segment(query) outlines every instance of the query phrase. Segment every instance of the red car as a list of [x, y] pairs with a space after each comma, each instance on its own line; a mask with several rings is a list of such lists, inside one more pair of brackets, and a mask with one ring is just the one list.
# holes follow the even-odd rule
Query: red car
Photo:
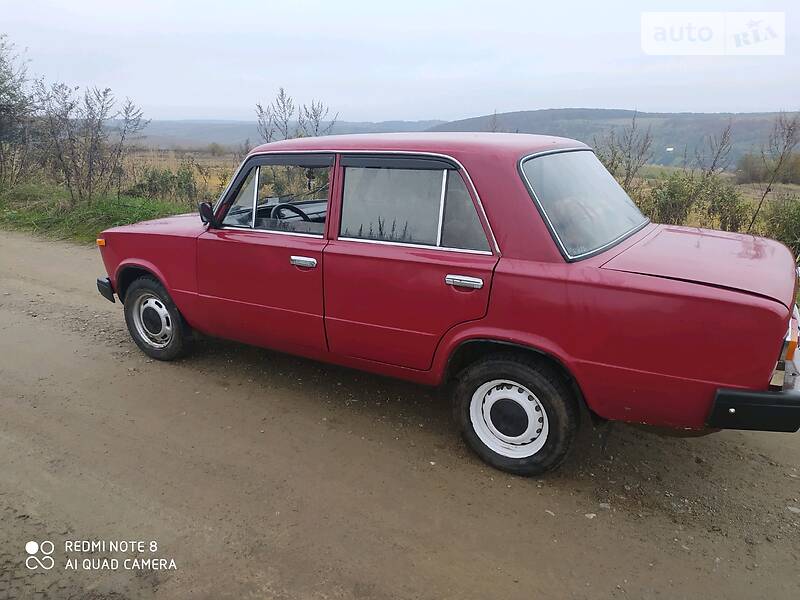
[[98, 279], [98, 288], [107, 299], [121, 298], [129, 331], [137, 345], [150, 357], [169, 361], [187, 351], [194, 331], [431, 385], [452, 384], [457, 420], [469, 445], [490, 465], [518, 474], [539, 474], [562, 462], [576, 433], [581, 404], [598, 418], [693, 430], [735, 428], [795, 432], [800, 426], [800, 393], [793, 391], [798, 326], [795, 262], [787, 247], [755, 236], [649, 223], [585, 144], [564, 138], [511, 134], [424, 134], [336, 136], [285, 141], [259, 146], [246, 158], [217, 205], [202, 204], [199, 213], [107, 229], [98, 241], [109, 277]]

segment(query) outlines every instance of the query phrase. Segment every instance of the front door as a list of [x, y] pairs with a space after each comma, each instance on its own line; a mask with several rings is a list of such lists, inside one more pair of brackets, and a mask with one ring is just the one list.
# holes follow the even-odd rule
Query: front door
[[325, 249], [325, 269], [324, 273], [326, 326], [330, 350], [338, 354], [421, 370], [429, 370], [438, 341], [454, 325], [486, 316], [493, 270], [498, 260], [489, 243], [486, 226], [482, 223], [464, 180], [455, 165], [440, 158], [344, 155], [341, 159], [344, 175], [339, 234]]
[[326, 242], [324, 238], [333, 161], [333, 155], [308, 154], [304, 155], [264, 155], [251, 158], [237, 177], [218, 214], [222, 216], [222, 229], [208, 229], [198, 240], [198, 290], [207, 315], [208, 334], [302, 354], [316, 355], [327, 350], [323, 320], [322, 257]]

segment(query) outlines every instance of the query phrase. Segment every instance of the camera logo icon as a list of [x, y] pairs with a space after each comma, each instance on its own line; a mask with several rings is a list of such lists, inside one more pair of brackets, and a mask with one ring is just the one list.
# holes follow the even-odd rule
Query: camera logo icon
[[40, 568], [44, 570], [51, 570], [54, 566], [54, 560], [51, 555], [54, 550], [54, 545], [50, 540], [45, 540], [40, 543], [33, 541], [28, 541], [25, 545], [25, 550], [28, 555], [25, 561], [26, 567], [30, 570], [36, 570]]

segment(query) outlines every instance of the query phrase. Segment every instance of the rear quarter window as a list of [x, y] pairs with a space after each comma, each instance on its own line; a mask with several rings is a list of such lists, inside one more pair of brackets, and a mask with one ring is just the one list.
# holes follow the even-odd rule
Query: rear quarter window
[[645, 225], [648, 221], [628, 195], [590, 150], [559, 152], [523, 159], [521, 166], [522, 173], [535, 201], [537, 201], [558, 243], [569, 258], [574, 259], [592, 254], [615, 244]]

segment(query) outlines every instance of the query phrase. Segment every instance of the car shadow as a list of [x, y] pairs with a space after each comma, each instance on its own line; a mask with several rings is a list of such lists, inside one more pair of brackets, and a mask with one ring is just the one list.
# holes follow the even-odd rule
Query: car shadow
[[[794, 495], [800, 495], [800, 479], [791, 476], [797, 468], [766, 455], [750, 444], [747, 433], [734, 436], [675, 437], [660, 430], [620, 423], [594, 424], [588, 412], [583, 410], [581, 426], [570, 454], [558, 470], [526, 481], [531, 485], [543, 482], [556, 491], [582, 495], [604, 509], [624, 511], [638, 518], [664, 514], [677, 525], [701, 524], [710, 531], [738, 533], [760, 537], [786, 534], [790, 522], [774, 516], [785, 510], [786, 495], [773, 491], [793, 485]], [[456, 454], [467, 468], [484, 468], [479, 459], [467, 451], [453, 422], [449, 396], [445, 391], [222, 340], [201, 340], [192, 355], [181, 361], [187, 366], [224, 378], [248, 377], [256, 385], [268, 384], [270, 389], [284, 389], [305, 403], [328, 402], [339, 412], [339, 419], [346, 421], [349, 414], [369, 417], [363, 422], [423, 427], [436, 447]], [[373, 424], [363, 435], [375, 433]], [[497, 474], [515, 481], [520, 478]]]

